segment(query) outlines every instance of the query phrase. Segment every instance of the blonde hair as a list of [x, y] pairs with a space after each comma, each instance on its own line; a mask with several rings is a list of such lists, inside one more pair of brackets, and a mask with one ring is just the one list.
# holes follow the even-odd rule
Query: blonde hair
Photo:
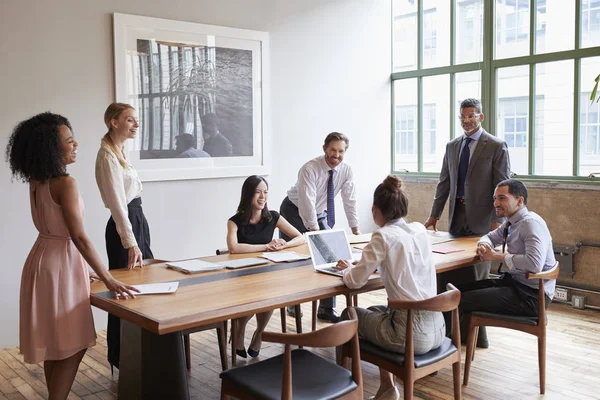
[[111, 149], [117, 158], [119, 162], [123, 168], [127, 168], [129, 164], [126, 159], [124, 149], [118, 149], [110, 136], [112, 128], [111, 121], [118, 118], [122, 112], [129, 109], [134, 110], [134, 109], [131, 105], [124, 103], [111, 103], [107, 108], [104, 114], [104, 121], [109, 131], [103, 136], [102, 141], [104, 143]]

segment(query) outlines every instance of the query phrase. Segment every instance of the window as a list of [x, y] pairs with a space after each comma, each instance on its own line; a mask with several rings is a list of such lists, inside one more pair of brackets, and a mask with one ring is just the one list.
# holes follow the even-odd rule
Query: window
[[508, 99], [500, 99], [500, 129], [499, 136], [503, 137], [506, 143], [509, 148], [515, 148], [526, 147], [528, 126], [528, 99], [526, 98]]
[[[588, 174], [600, 171], [600, 104], [590, 105], [589, 94], [600, 69], [600, 0], [406, 0], [393, 0], [394, 32], [405, 29], [408, 36], [394, 36], [394, 67], [391, 76], [394, 93], [393, 171], [438, 177], [447, 141], [463, 134], [461, 124], [456, 120], [462, 99], [469, 98], [481, 99], [485, 116], [483, 128], [506, 141], [509, 151], [512, 171], [520, 177], [589, 182]], [[449, 50], [449, 65], [439, 61], [445, 58], [445, 36], [455, 39]], [[401, 47], [405, 52], [396, 54]], [[446, 25], [450, 28], [446, 36]]]
[[417, 106], [401, 106], [396, 108], [396, 152], [402, 155], [411, 154], [415, 154], [416, 120], [417, 110]]
[[584, 156], [595, 156], [600, 155], [600, 142], [599, 138], [600, 126], [600, 103], [589, 104], [589, 99], [590, 93], [585, 93], [581, 95], [581, 104], [582, 104], [580, 116], [580, 134], [582, 154]]

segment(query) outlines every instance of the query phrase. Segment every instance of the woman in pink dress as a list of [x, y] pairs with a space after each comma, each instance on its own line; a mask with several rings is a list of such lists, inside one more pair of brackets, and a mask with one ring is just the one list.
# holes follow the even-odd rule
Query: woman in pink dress
[[80, 363], [88, 347], [95, 345], [95, 332], [90, 301], [89, 272], [85, 264], [84, 258], [113, 294], [127, 298], [133, 298], [135, 289], [114, 279], [105, 267], [84, 230], [83, 221], [83, 203], [74, 179], [67, 174], [65, 166], [75, 162], [78, 144], [74, 139], [69, 121], [65, 117], [47, 112], [35, 116], [18, 124], [10, 137], [6, 152], [13, 177], [29, 183], [32, 218], [39, 235], [26, 261], [22, 275], [20, 297], [20, 349], [26, 363], [36, 364], [44, 360], [44, 370], [50, 399], [66, 399], [72, 385]]

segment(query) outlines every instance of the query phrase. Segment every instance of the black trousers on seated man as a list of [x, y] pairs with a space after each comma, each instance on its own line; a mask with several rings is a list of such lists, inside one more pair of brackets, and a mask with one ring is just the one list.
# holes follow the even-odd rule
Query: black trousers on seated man
[[[475, 311], [529, 317], [537, 317], [538, 313], [539, 301], [538, 299], [539, 289], [530, 287], [514, 280], [509, 273], [505, 273], [500, 279], [489, 279], [458, 285], [457, 287], [461, 292], [461, 300], [459, 305], [461, 338], [464, 343], [466, 341], [468, 332], [469, 315]], [[478, 338], [478, 347], [487, 347], [487, 337], [485, 338]], [[546, 295], [545, 307], [549, 306], [551, 299]]]
[[[282, 216], [301, 233], [307, 232], [308, 230], [304, 225], [301, 216], [300, 218], [298, 207], [296, 206], [286, 197], [283, 201], [280, 207], [280, 215]], [[319, 313], [324, 309], [333, 309], [336, 305], [336, 297], [331, 297], [333, 298], [321, 299], [319, 303]], [[317, 219], [320, 230], [326, 230], [331, 228], [327, 224], [327, 213], [326, 211], [317, 215]], [[289, 241], [289, 237], [280, 231], [280, 238]], [[287, 308], [289, 312], [295, 312], [293, 305]]]

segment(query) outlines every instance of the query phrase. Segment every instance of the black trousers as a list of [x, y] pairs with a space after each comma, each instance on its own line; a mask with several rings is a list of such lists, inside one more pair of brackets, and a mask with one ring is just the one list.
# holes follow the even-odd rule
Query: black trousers
[[[128, 205], [128, 218], [132, 226], [132, 229], [140, 250], [144, 259], [153, 258], [153, 254], [150, 248], [150, 235], [148, 223], [143, 213], [141, 198], [134, 198]], [[105, 235], [106, 247], [109, 265], [109, 270], [127, 268], [128, 260], [128, 249], [124, 248], [122, 244], [121, 239], [116, 229], [116, 224], [111, 216], [106, 226]], [[120, 355], [120, 319], [109, 313], [108, 318], [107, 335], [108, 357], [108, 362], [118, 368]]]
[[[304, 233], [308, 231], [303, 222], [300, 216], [298, 207], [291, 202], [287, 196], [285, 197], [280, 207], [280, 215], [282, 216], [301, 233]], [[336, 297], [329, 298], [320, 300], [319, 307], [330, 308], [334, 308], [336, 305]], [[317, 215], [319, 227], [322, 230], [330, 229], [326, 221], [327, 217], [327, 213], [325, 212]], [[288, 241], [291, 239], [280, 231], [280, 238]]]
[[[489, 279], [457, 285], [457, 287], [461, 292], [461, 300], [459, 305], [459, 309], [461, 322], [461, 338], [466, 338], [468, 324], [468, 320], [470, 313], [477, 311], [519, 316], [538, 317], [539, 298], [538, 300], [539, 289], [533, 288], [516, 281], [512, 277], [509, 273], [505, 273], [501, 279]], [[546, 294], [545, 304], [546, 308], [550, 305], [551, 300]]]

